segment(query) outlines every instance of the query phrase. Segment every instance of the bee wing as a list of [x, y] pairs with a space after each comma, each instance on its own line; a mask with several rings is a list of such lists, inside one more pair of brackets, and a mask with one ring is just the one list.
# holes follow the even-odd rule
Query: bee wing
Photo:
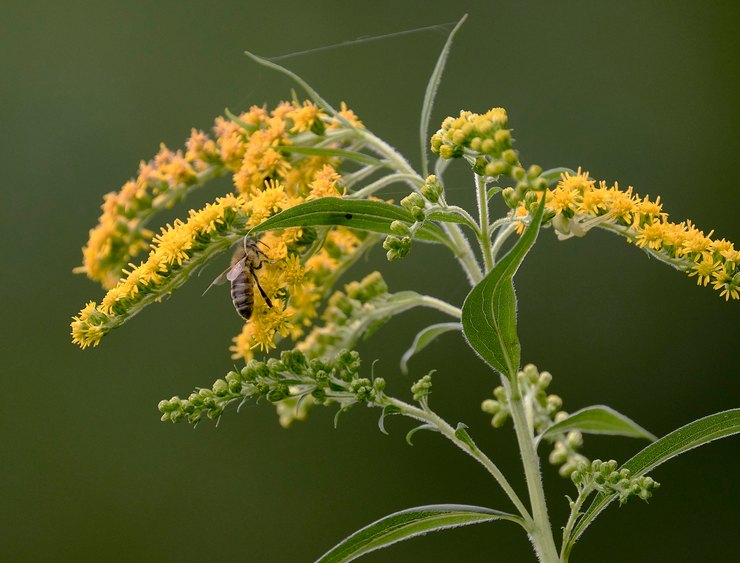
[[[213, 280], [203, 293], [203, 295], [215, 285], [221, 285], [227, 281], [233, 281], [229, 276], [231, 275], [231, 271], [240, 265], [238, 264], [234, 266], [230, 266], [227, 268]], [[243, 270], [243, 264], [242, 266], [239, 271]]]
[[232, 266], [226, 273], [226, 279], [231, 282], [232, 282], [241, 274], [244, 269], [246, 265], [246, 259], [242, 259]]

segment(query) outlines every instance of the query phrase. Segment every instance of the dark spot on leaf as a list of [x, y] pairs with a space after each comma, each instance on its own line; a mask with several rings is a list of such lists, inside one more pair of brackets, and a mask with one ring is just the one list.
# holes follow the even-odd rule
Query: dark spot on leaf
[[345, 218], [349, 220], [350, 219], [354, 216], [350, 213], [346, 213], [345, 216]]

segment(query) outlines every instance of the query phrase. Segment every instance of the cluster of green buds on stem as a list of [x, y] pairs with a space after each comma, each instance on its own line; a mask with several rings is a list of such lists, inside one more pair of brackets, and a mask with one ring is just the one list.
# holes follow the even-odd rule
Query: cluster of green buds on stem
[[[517, 375], [517, 382], [522, 398], [531, 417], [534, 430], [538, 435], [543, 433], [551, 426], [567, 417], [568, 413], [562, 410], [562, 399], [557, 395], [546, 393], [553, 376], [547, 371], [539, 372], [535, 365], [528, 363]], [[550, 463], [560, 466], [559, 473], [565, 477], [570, 476], [579, 464], [589, 460], [576, 450], [584, 444], [582, 434], [578, 431], [548, 435], [543, 438], [553, 444], [553, 449], [549, 457]], [[494, 399], [485, 399], [480, 407], [484, 412], [492, 416], [492, 426], [499, 429], [510, 417], [511, 412], [508, 398], [504, 387], [500, 386], [493, 390]]]
[[607, 494], [614, 493], [618, 495], [620, 504], [624, 504], [630, 498], [636, 496], [644, 500], [649, 499], [652, 495], [652, 491], [661, 485], [648, 476], [639, 476], [633, 477], [629, 469], [624, 468], [617, 470], [618, 463], [614, 460], [605, 461], [597, 460], [590, 462], [581, 462], [571, 474], [571, 479], [578, 489], [581, 495], [586, 495], [594, 491]]
[[344, 349], [331, 358], [309, 360], [306, 355], [297, 350], [283, 351], [279, 359], [273, 357], [265, 362], [252, 360], [242, 370], [229, 372], [224, 379], [218, 379], [210, 389], [205, 388], [194, 391], [186, 400], [175, 397], [160, 402], [158, 406], [164, 421], [197, 423], [204, 415], [211, 419], [218, 419], [228, 404], [238, 401], [243, 402], [252, 398], [264, 398], [273, 403], [278, 403], [287, 399], [310, 397], [314, 403], [325, 405], [339, 404], [341, 411], [345, 411], [357, 403], [372, 403], [385, 387], [385, 382], [382, 378], [368, 379], [359, 376], [360, 358], [357, 352]]

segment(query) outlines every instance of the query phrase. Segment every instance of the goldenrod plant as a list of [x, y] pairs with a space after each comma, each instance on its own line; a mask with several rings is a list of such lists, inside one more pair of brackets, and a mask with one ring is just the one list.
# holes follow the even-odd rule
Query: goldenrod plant
[[[292, 71], [249, 53], [256, 62], [292, 77], [309, 97], [301, 101], [297, 96], [270, 109], [262, 106], [217, 118], [211, 132], [194, 130], [182, 150], [164, 148], [117, 192], [105, 196], [99, 223], [91, 230], [79, 270], [108, 290], [100, 300], [87, 303], [71, 323], [73, 342], [83, 348], [99, 345], [104, 337], [150, 304], [161, 301], [217, 257], [235, 248], [233, 263], [220, 278], [231, 282], [234, 304], [246, 321], [228, 349], [240, 366], [206, 387], [159, 402], [162, 421], [194, 423], [233, 414], [249, 399], [273, 403], [283, 427], [305, 419], [315, 405], [336, 408], [337, 418], [358, 404], [377, 409], [382, 433], [391, 414], [416, 421], [406, 440], [422, 429], [436, 432], [480, 463], [510, 499], [509, 508], [443, 504], [415, 507], [389, 515], [352, 534], [317, 560], [323, 562], [347, 561], [413, 536], [457, 526], [501, 520], [515, 522], [529, 538], [539, 561], [550, 563], [569, 561], [573, 547], [592, 521], [612, 502], [651, 498], [659, 484], [646, 473], [688, 449], [740, 432], [740, 408], [700, 419], [659, 438], [617, 411], [601, 404], [566, 413], [561, 398], [549, 392], [553, 375], [521, 360], [513, 278], [543, 229], [552, 231], [560, 240], [584, 237], [593, 229], [604, 229], [623, 237], [631, 246], [713, 288], [726, 302], [740, 299], [740, 253], [732, 243], [687, 221], [670, 221], [661, 201], [595, 178], [581, 168], [543, 169], [525, 161], [515, 146], [506, 110], [498, 106], [479, 114], [467, 110], [445, 119], [429, 141], [430, 112], [450, 47], [464, 17], [450, 34], [427, 87], [419, 129], [422, 157], [420, 170], [363, 123], [343, 101], [337, 110]], [[527, 491], [516, 490], [492, 457], [479, 448], [464, 423], [447, 422], [432, 409], [433, 373], [414, 381], [407, 400], [387, 394], [385, 381], [395, 373], [379, 374], [359, 356], [355, 346], [394, 316], [416, 307], [432, 307], [450, 318], [419, 331], [400, 363], [405, 373], [409, 359], [446, 331], [461, 331], [470, 347], [488, 366], [477, 376], [497, 378], [491, 397], [481, 403], [496, 430], [512, 423], [523, 465]], [[432, 244], [452, 254], [471, 286], [461, 305], [412, 291], [392, 292], [378, 271], [337, 288], [337, 280], [370, 248], [381, 243], [390, 264], [408, 255], [416, 243]], [[157, 215], [216, 177], [230, 175], [234, 190], [154, 232], [147, 227]], [[581, 453], [584, 434], [620, 435], [648, 441], [649, 445], [625, 462], [590, 460]], [[551, 523], [541, 476], [543, 457], [576, 487], [567, 501], [571, 514], [565, 523]], [[447, 198], [445, 171], [453, 160], [469, 169], [478, 209], [466, 210]], [[409, 193], [396, 204], [383, 194], [386, 187], [404, 185]], [[501, 217], [489, 216], [493, 199], [502, 198], [509, 211]], [[430, 152], [438, 158], [431, 170]]]

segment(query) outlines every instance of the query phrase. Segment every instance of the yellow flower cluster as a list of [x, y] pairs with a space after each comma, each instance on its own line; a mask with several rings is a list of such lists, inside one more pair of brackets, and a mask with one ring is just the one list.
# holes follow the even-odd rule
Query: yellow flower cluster
[[[123, 323], [149, 303], [157, 301], [184, 283], [194, 270], [241, 238], [248, 230], [272, 215], [311, 198], [343, 194], [342, 180], [335, 168], [338, 160], [320, 156], [291, 155], [277, 148], [291, 144], [291, 134], [312, 136], [344, 126], [339, 118], [328, 118], [309, 101], [302, 104], [284, 102], [269, 113], [263, 108], [254, 107], [230, 121], [218, 118], [214, 127], [215, 139], [195, 129], [187, 142], [185, 155], [163, 149], [151, 163], [143, 164], [138, 178], [126, 184], [121, 192], [107, 195], [103, 214], [85, 250], [85, 270], [91, 278], [102, 280], [109, 289], [100, 304], [89, 302], [71, 322], [73, 342], [84, 348], [97, 345], [106, 333]], [[315, 317], [323, 282], [331, 278], [342, 264], [350, 259], [362, 240], [346, 228], [328, 232], [326, 245], [302, 264], [299, 254], [312, 242], [313, 230], [295, 228], [264, 234], [261, 239], [267, 258], [259, 272], [259, 282], [272, 302], [272, 308], [256, 297], [253, 317], [236, 339], [235, 356], [249, 358], [254, 348], [265, 350], [274, 347], [277, 335], [298, 338]], [[197, 211], [190, 210], [188, 218], [163, 227], [158, 235], [147, 233], [139, 226], [160, 207], [154, 203], [165, 197], [168, 205], [184, 195], [183, 186], [191, 186], [214, 175], [202, 175], [217, 169], [231, 171], [238, 194], [229, 194]], [[149, 238], [152, 244], [148, 257], [138, 265], [128, 264], [127, 270], [116, 266], [117, 262], [147, 246]], [[341, 118], [356, 127], [362, 124], [343, 104]]]
[[309, 132], [319, 135], [345, 127], [342, 120], [357, 128], [363, 125], [343, 102], [338, 117], [329, 117], [310, 101], [301, 103], [284, 101], [269, 113], [266, 108], [255, 106], [233, 119], [216, 118], [212, 136], [194, 128], [186, 142], [185, 151], [172, 151], [163, 145], [152, 161], [140, 163], [138, 175], [124, 184], [120, 190], [105, 195], [98, 225], [90, 231], [88, 241], [83, 250], [83, 264], [74, 271], [84, 273], [107, 289], [115, 285], [127, 264], [147, 247], [154, 233], [144, 227], [154, 214], [173, 205], [193, 190], [225, 172], [232, 172], [235, 187], [240, 193], [260, 192], [266, 179], [279, 179], [288, 186], [307, 185], [312, 179], [314, 172], [330, 161], [324, 157], [288, 158], [279, 148], [292, 145], [299, 134]]
[[[592, 228], [597, 226], [617, 232], [639, 247], [644, 249], [663, 261], [697, 278], [697, 283], [706, 286], [711, 282], [726, 300], [740, 298], [740, 253], [728, 240], [712, 238], [713, 231], [707, 234], [695, 227], [691, 221], [676, 223], [669, 221], [659, 197], [654, 200], [634, 194], [632, 186], [623, 191], [616, 183], [610, 187], [603, 181], [598, 183], [579, 168], [576, 174], [563, 173], [556, 187], [546, 192], [546, 210], [559, 237], [582, 236]], [[523, 200], [512, 213], [517, 217], [527, 217], [527, 203]]]

